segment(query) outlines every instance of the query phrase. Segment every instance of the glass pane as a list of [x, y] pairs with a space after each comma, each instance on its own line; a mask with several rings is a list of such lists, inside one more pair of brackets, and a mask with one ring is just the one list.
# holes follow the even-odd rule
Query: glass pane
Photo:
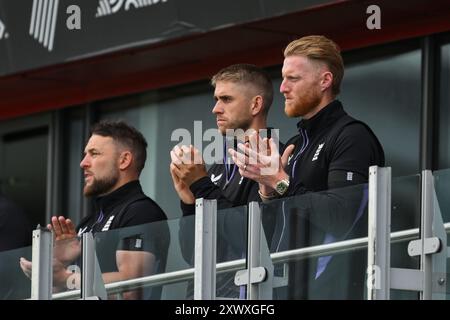
[[[216, 259], [218, 266], [216, 270], [216, 298], [234, 299], [245, 298], [245, 288], [240, 288], [234, 284], [234, 278], [237, 270], [246, 269], [242, 263], [232, 266], [232, 269], [227, 269], [220, 263], [233, 261], [239, 259], [245, 258], [247, 246], [247, 207], [243, 206], [228, 209], [218, 210], [217, 217], [217, 246]], [[180, 231], [179, 236], [181, 251], [184, 258], [187, 263], [189, 268], [194, 268], [195, 221], [195, 215], [185, 217], [180, 220]], [[187, 286], [185, 299], [193, 299], [194, 295], [194, 284], [192, 279], [187, 282]]]
[[342, 85], [342, 92], [338, 98], [342, 101], [345, 110], [352, 116], [368, 124], [380, 140], [386, 154], [386, 166], [393, 167], [392, 176], [405, 176], [419, 172], [419, 147], [421, 92], [421, 53], [420, 49], [408, 51], [402, 48], [398, 52], [378, 54], [381, 50], [377, 48], [368, 48], [368, 49], [347, 54], [345, 73]]
[[433, 231], [435, 235], [441, 240], [441, 250], [432, 256], [433, 269], [432, 280], [432, 299], [435, 300], [440, 299], [450, 300], [450, 286], [449, 281], [450, 271], [450, 267], [448, 263], [449, 255], [448, 242], [449, 244], [448, 230], [450, 230], [450, 212], [450, 203], [448, 197], [450, 186], [450, 169], [433, 172], [436, 196], [433, 208], [434, 208]]
[[[168, 249], [170, 241], [170, 235], [167, 221], [159, 221], [153, 223], [112, 230], [95, 234], [96, 249], [96, 253], [105, 284], [148, 276], [166, 272], [166, 268]], [[113, 291], [109, 290], [107, 284], [108, 299], [141, 299], [145, 300], [150, 299], [161, 299], [162, 286], [145, 286], [140, 284], [132, 288], [124, 287]]]
[[448, 196], [450, 192], [450, 169], [445, 169], [443, 170], [436, 171], [432, 174], [434, 175], [435, 189], [438, 202], [443, 220], [444, 223], [450, 222], [450, 197]]
[[3, 194], [23, 208], [27, 215], [32, 226], [40, 225], [46, 225], [46, 220], [45, 216], [46, 208], [47, 163], [48, 143], [48, 127], [44, 127], [5, 134], [0, 141], [2, 152], [0, 175], [0, 186]]
[[65, 167], [66, 183], [63, 193], [65, 201], [62, 201], [62, 212], [66, 212], [66, 218], [70, 218], [76, 226], [79, 222], [83, 212], [83, 198], [81, 185], [84, 185], [82, 170], [80, 170], [80, 160], [81, 162], [84, 148], [84, 125], [81, 110], [77, 109], [67, 110], [67, 117], [68, 121], [64, 127], [67, 141], [63, 146], [63, 151]]
[[[367, 242], [356, 241], [352, 246], [337, 253], [327, 251], [320, 253], [309, 247], [326, 244], [330, 246], [334, 243], [357, 238], [367, 237], [367, 214], [368, 195], [367, 184], [315, 193], [311, 193], [289, 198], [272, 201], [261, 205], [264, 230], [270, 250], [275, 269], [274, 289], [273, 294], [274, 299], [365, 299], [367, 295], [366, 288]], [[415, 235], [399, 238], [395, 232], [391, 247], [391, 267], [419, 269], [419, 259], [408, 257], [407, 248], [409, 241], [418, 237], [418, 229], [420, 222], [420, 175], [392, 179], [392, 197], [391, 228], [392, 232], [408, 229], [417, 228]], [[417, 299], [418, 293], [391, 290], [391, 299]], [[304, 248], [297, 258], [286, 258], [280, 252]]]
[[[306, 247], [316, 246], [324, 244], [330, 246], [337, 242], [367, 236], [367, 215], [368, 193], [367, 185], [359, 185], [351, 187], [301, 195], [269, 202], [261, 205], [264, 232], [267, 239], [275, 269], [274, 289], [273, 294], [273, 299], [363, 299], [365, 291], [365, 277], [367, 265], [367, 249], [364, 245], [333, 253], [325, 251], [321, 253]], [[301, 254], [290, 258], [283, 257], [280, 252], [301, 249]]]
[[[391, 190], [392, 191], [391, 224], [391, 232], [394, 233], [394, 239], [391, 238], [391, 267], [395, 268], [420, 269], [420, 257], [410, 257], [407, 250], [409, 241], [420, 238], [419, 231], [420, 224], [421, 182], [420, 175], [413, 175], [411, 176], [393, 178]], [[396, 290], [391, 290], [390, 295], [391, 299], [401, 299], [414, 300], [419, 298], [418, 292]], [[398, 237], [396, 232], [415, 229], [416, 232], [406, 237]]]
[[22, 270], [19, 262], [21, 257], [31, 262], [31, 255], [32, 249], [31, 246], [22, 248], [1, 252], [0, 253], [0, 300], [10, 300], [27, 299], [31, 297], [31, 281]]
[[169, 284], [164, 285], [161, 299], [167, 300], [172, 299], [182, 300], [187, 299], [193, 299], [194, 255], [195, 233], [195, 214], [178, 219], [168, 220], [169, 228], [171, 232], [170, 241], [170, 245], [166, 268], [166, 272], [175, 272], [188, 269], [192, 271], [181, 280], [173, 281]]
[[[245, 264], [241, 263], [239, 265], [237, 260], [241, 260], [246, 258], [247, 246], [247, 206], [241, 206], [227, 209], [219, 210], [217, 214], [217, 253], [216, 260], [219, 265], [216, 270], [216, 296], [219, 300], [220, 298], [233, 299], [246, 299], [246, 290], [245, 286], [236, 286], [234, 282], [236, 271], [245, 269]], [[231, 269], [227, 268], [225, 269], [220, 266], [220, 263], [235, 261]]]
[[438, 147], [437, 159], [438, 163], [437, 168], [441, 169], [450, 168], [450, 96], [449, 92], [450, 82], [450, 44], [448, 43], [440, 47], [440, 60], [439, 91], [438, 128], [438, 137], [437, 141]]
[[54, 241], [53, 254], [53, 299], [79, 299], [81, 296], [80, 287], [81, 289], [81, 239], [77, 237], [72, 239]]
[[[178, 268], [172, 268], [172, 270], [194, 268], [194, 259], [195, 237], [195, 215], [189, 215], [191, 216], [186, 216], [179, 219], [179, 228], [174, 239], [172, 243], [173, 245], [178, 247], [179, 252], [178, 256], [184, 258], [182, 263], [186, 263], [184, 268], [179, 264], [177, 263]], [[193, 299], [194, 295], [194, 290], [193, 273], [189, 280], [183, 282], [183, 288], [181, 288], [182, 294], [181, 296], [172, 297], [177, 299]], [[171, 297], [167, 297], [170, 299]]]

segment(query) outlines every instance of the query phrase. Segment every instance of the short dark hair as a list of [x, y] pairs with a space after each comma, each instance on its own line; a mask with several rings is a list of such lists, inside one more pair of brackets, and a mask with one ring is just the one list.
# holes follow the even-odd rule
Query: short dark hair
[[111, 137], [116, 142], [130, 149], [133, 155], [135, 167], [139, 175], [145, 166], [147, 154], [146, 150], [147, 146], [146, 138], [135, 128], [122, 121], [117, 121], [103, 120], [93, 126], [91, 130], [91, 135], [97, 135], [105, 137]]
[[263, 69], [251, 64], [234, 64], [222, 69], [211, 78], [211, 83], [215, 88], [217, 81], [226, 81], [253, 85], [254, 87], [263, 98], [263, 113], [267, 115], [273, 100], [273, 87], [271, 79], [267, 72]]

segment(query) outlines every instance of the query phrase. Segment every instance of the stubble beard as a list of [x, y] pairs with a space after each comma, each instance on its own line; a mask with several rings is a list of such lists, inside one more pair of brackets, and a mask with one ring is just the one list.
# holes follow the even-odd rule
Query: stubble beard
[[84, 194], [87, 198], [88, 197], [103, 195], [109, 193], [112, 189], [117, 183], [119, 179], [119, 177], [118, 172], [113, 172], [112, 174], [107, 177], [98, 179], [94, 177], [91, 185], [85, 185], [84, 188]]
[[251, 119], [241, 119], [239, 120], [235, 120], [225, 127], [219, 128], [218, 128], [221, 134], [224, 136], [227, 134], [227, 130], [235, 130], [242, 129], [244, 132], [250, 128], [251, 123]]

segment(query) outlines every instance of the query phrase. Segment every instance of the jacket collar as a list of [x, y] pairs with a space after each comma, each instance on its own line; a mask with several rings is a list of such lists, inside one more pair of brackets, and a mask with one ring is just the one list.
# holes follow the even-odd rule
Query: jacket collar
[[95, 201], [96, 212], [100, 212], [101, 209], [105, 214], [109, 214], [111, 210], [119, 204], [127, 199], [132, 195], [142, 191], [142, 189], [139, 180], [136, 180], [129, 182], [110, 193], [106, 195], [97, 197]]
[[333, 124], [336, 120], [346, 114], [340, 101], [338, 100], [334, 100], [326, 106], [310, 119], [302, 119], [297, 123], [297, 127], [299, 131], [303, 129], [307, 131], [308, 135], [314, 135], [317, 131], [328, 127]]

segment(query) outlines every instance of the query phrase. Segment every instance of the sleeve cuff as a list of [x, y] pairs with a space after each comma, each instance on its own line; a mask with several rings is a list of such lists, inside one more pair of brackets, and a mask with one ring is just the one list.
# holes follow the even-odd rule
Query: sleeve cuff
[[184, 217], [185, 216], [191, 215], [195, 214], [195, 204], [187, 204], [182, 201], [180, 201], [180, 206]]
[[203, 177], [191, 184], [190, 189], [193, 194], [196, 197], [194, 198], [198, 198], [199, 193], [206, 188], [204, 187], [207, 186], [212, 183], [209, 177], [208, 176], [204, 176], [206, 177]]

